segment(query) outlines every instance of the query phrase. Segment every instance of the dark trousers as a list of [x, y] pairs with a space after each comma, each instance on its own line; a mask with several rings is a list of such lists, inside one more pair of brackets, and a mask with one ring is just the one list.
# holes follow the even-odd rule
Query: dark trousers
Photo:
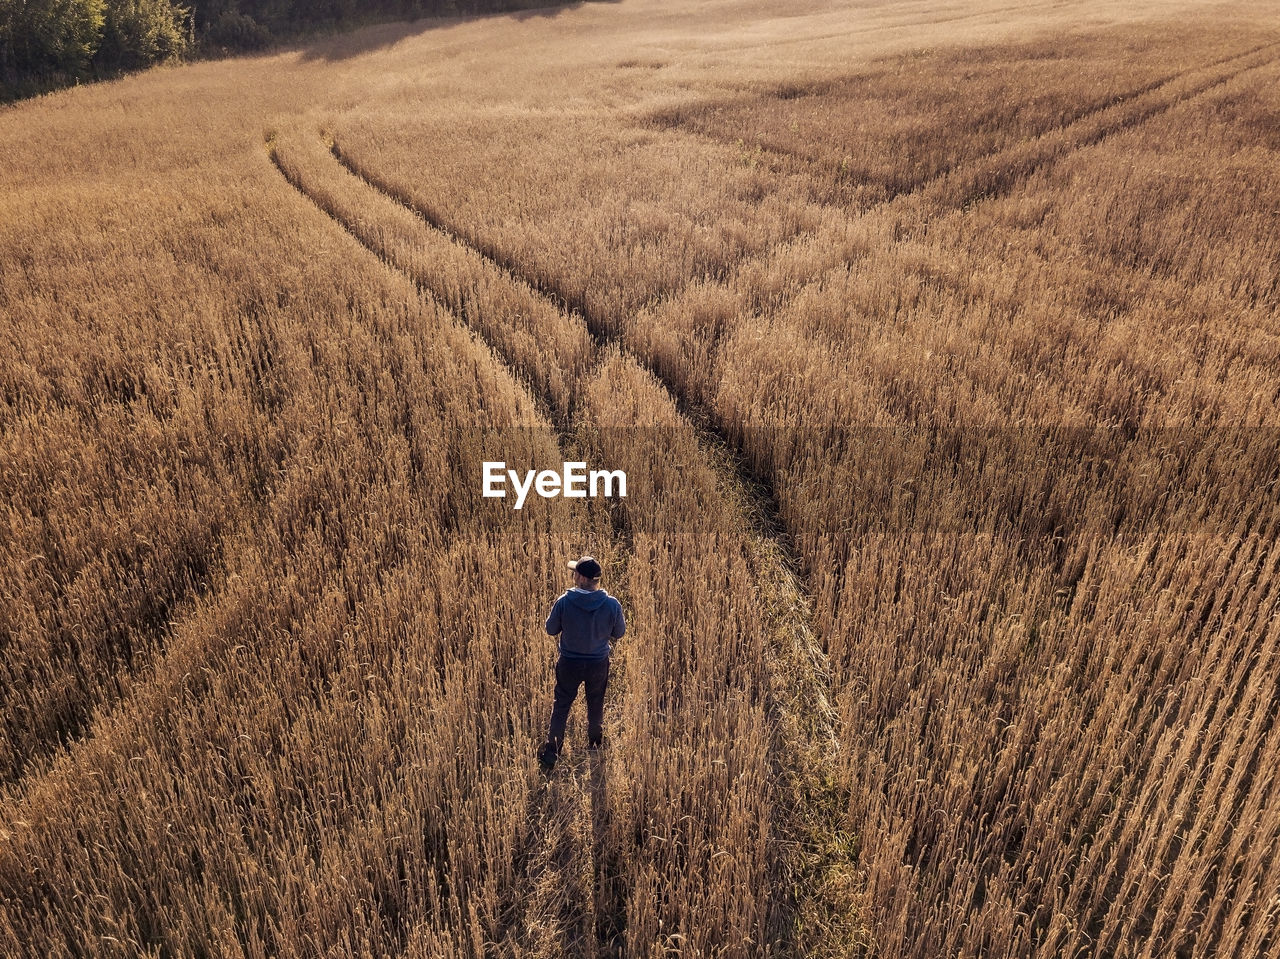
[[599, 743], [602, 739], [603, 710], [610, 665], [609, 658], [597, 661], [567, 659], [562, 657], [556, 662], [555, 673], [556, 679], [553, 709], [551, 715], [548, 738], [559, 752], [562, 745], [566, 722], [573, 703], [576, 699], [579, 685], [585, 685], [586, 695], [589, 744]]

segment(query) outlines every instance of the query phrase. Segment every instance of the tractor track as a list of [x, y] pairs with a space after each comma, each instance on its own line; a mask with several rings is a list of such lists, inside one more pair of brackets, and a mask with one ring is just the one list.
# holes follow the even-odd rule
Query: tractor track
[[[587, 955], [582, 943], [594, 935], [589, 922], [591, 916], [567, 905], [584, 899], [583, 876], [589, 870], [595, 878], [597, 890], [617, 886], [615, 877], [601, 875], [596, 809], [604, 803], [602, 771], [595, 763], [586, 777], [573, 766], [568, 773], [545, 778], [526, 798], [525, 829], [517, 841], [513, 858], [514, 888], [500, 905], [499, 929], [492, 943], [505, 954], [531, 950], [536, 954]], [[579, 460], [586, 454], [570, 430], [571, 409], [557, 405], [515, 357], [473, 320], [476, 305], [467, 298], [463, 289], [429, 284], [379, 241], [374, 223], [345, 218], [339, 205], [308, 185], [304, 176], [282, 158], [275, 142], [267, 144], [271, 162], [286, 181], [387, 268], [407, 277], [421, 296], [444, 307], [460, 326], [471, 333], [497, 366], [507, 371], [550, 428], [557, 447]], [[625, 925], [625, 916], [608, 915], [602, 925], [601, 948], [608, 955]], [[624, 578], [627, 549], [623, 549], [613, 571], [620, 581]], [[596, 355], [580, 373], [588, 378], [596, 371], [604, 356]], [[612, 532], [615, 542], [624, 539], [624, 531], [615, 520]], [[594, 841], [583, 845], [580, 841], [584, 821]], [[507, 274], [507, 281], [518, 284], [518, 278]], [[582, 862], [584, 851], [590, 862]]]
[[[731, 502], [750, 541], [751, 568], [764, 604], [769, 648], [770, 770], [779, 792], [772, 827], [787, 880], [778, 884], [780, 901], [774, 902], [774, 928], [784, 956], [803, 953], [806, 928], [846, 927], [856, 920], [846, 899], [829, 900], [830, 889], [847, 888], [847, 882], [828, 881], [829, 876], [848, 877], [854, 868], [851, 842], [840, 819], [834, 763], [839, 745], [827, 661], [811, 625], [810, 600], [796, 571], [798, 566], [769, 483], [747, 470], [742, 453], [697, 402], [681, 394], [646, 359], [633, 352], [617, 330], [555, 284], [526, 274], [518, 262], [452, 229], [331, 144], [335, 172], [356, 178], [366, 189], [414, 214], [426, 231], [477, 254], [506, 279], [554, 306], [569, 322], [583, 326], [594, 344], [588, 368], [594, 371], [609, 353], [619, 355], [654, 380], [696, 438], [706, 464], [721, 478], [720, 492]], [[407, 276], [425, 294], [449, 306], [459, 296], [409, 269], [377, 244], [376, 228], [336, 209], [272, 148], [271, 161], [290, 185], [387, 265]], [[615, 887], [602, 897], [613, 907], [597, 924], [597, 948], [610, 955], [626, 916], [616, 914], [626, 897]], [[516, 359], [471, 325], [499, 360], [526, 384], [532, 379]], [[549, 397], [534, 397], [554, 422], [568, 422]], [[536, 817], [532, 833], [543, 830], [548, 816]], [[565, 930], [581, 928], [575, 917], [565, 917]], [[539, 857], [524, 851], [524, 868]]]
[[[896, 242], [930, 220], [982, 200], [1005, 196], [1030, 176], [1112, 136], [1120, 134], [1215, 89], [1248, 72], [1274, 64], [1271, 53], [1280, 43], [1272, 41], [1175, 73], [1078, 114], [1067, 122], [1045, 129], [1029, 144], [1008, 145], [939, 171], [909, 188], [900, 190], [852, 211], [840, 203], [811, 201], [814, 209], [842, 211], [853, 221], [861, 221], [873, 214], [888, 216], [886, 242]], [[822, 244], [824, 227], [792, 233], [736, 265], [732, 274], [718, 284], [727, 288], [735, 286], [739, 275], [762, 272], [771, 262], [776, 263], [786, 251], [812, 246], [813, 254], [802, 258], [813, 266], [788, 277], [779, 290], [766, 297], [743, 292], [742, 309], [776, 311], [784, 308], [808, 284], [828, 270], [854, 265], [864, 251], [848, 252], [837, 236]], [[648, 120], [667, 132], [720, 147], [733, 147], [735, 141], [691, 128], [682, 122], [662, 123], [656, 118]], [[1221, 67], [1228, 69], [1165, 100], [1159, 93], [1192, 76]], [[658, 313], [680, 303], [681, 289], [649, 303], [644, 309]], [[761, 148], [780, 164], [793, 164], [806, 159], [789, 151]]]

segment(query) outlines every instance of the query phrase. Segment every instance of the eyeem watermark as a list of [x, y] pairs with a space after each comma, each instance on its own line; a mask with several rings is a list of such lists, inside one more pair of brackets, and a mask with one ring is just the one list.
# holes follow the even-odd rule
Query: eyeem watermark
[[585, 462], [564, 462], [560, 473], [553, 470], [528, 471], [522, 476], [515, 470], [506, 469], [506, 461], [484, 461], [483, 466], [483, 498], [506, 498], [508, 481], [515, 494], [514, 510], [521, 509], [530, 491], [534, 490], [543, 498], [565, 497], [569, 498], [604, 497], [626, 497], [626, 473], [620, 470], [587, 470]]

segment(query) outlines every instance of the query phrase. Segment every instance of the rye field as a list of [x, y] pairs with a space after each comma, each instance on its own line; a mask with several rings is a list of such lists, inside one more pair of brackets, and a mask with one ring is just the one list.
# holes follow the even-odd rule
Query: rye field
[[[0, 109], [0, 957], [1021, 957], [1280, 958], [1280, 13], [1271, 2], [1068, 0], [619, 0], [491, 16], [380, 25], [253, 57], [161, 68]], [[586, 753], [583, 705], [576, 704], [562, 763], [539, 770], [557, 651], [542, 622], [581, 553], [598, 556], [630, 626], [615, 646], [602, 754]], [[483, 462], [529, 470], [578, 461], [627, 473], [626, 498], [484, 498]]]

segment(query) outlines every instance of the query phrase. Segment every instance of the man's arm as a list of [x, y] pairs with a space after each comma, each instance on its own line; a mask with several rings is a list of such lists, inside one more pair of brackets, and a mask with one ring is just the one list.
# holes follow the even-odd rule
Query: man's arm
[[618, 639], [624, 636], [626, 629], [626, 624], [621, 604], [615, 600], [616, 610], [615, 619], [612, 634], [613, 638]]
[[553, 636], [558, 634], [562, 631], [561, 614], [561, 598], [556, 600], [546, 621], [545, 628], [548, 634]]

